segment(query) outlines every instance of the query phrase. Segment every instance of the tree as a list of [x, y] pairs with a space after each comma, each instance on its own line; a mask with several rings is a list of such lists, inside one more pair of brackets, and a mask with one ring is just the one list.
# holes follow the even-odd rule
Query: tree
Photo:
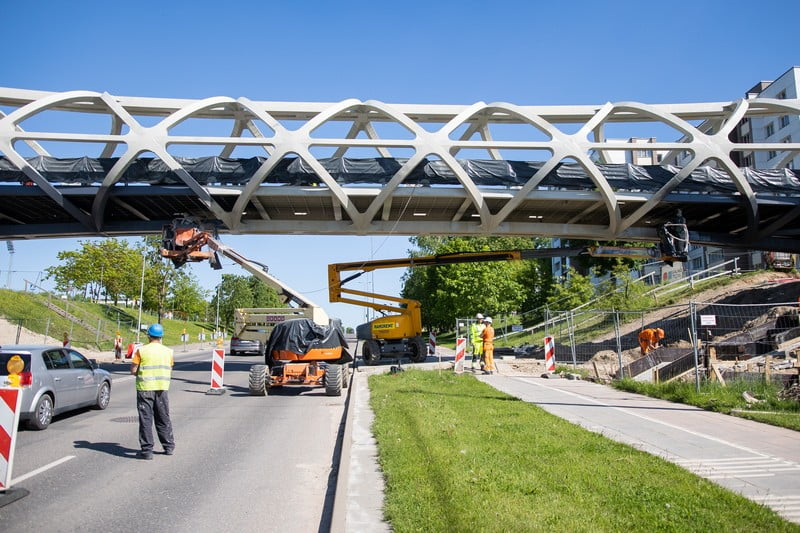
[[168, 300], [168, 304], [171, 309], [182, 312], [188, 317], [197, 317], [206, 310], [208, 304], [206, 300], [209, 293], [200, 287], [186, 269], [180, 269], [177, 272], [172, 284]]
[[133, 286], [131, 274], [137, 265], [142, 266], [137, 257], [138, 252], [130, 247], [127, 241], [111, 238], [100, 241], [79, 241], [80, 250], [63, 251], [58, 253], [57, 257], [62, 264], [46, 269], [47, 276], [55, 281], [57, 290], [66, 292], [74, 288], [82, 288], [92, 299], [97, 300], [103, 292], [117, 303], [120, 297], [139, 293], [131, 290]]
[[564, 283], [556, 285], [552, 295], [547, 298], [547, 303], [550, 308], [556, 310], [563, 310], [572, 309], [581, 305], [591, 300], [595, 294], [594, 286], [589, 277], [581, 275], [574, 268], [570, 267], [567, 277]]
[[[428, 327], [441, 328], [450, 328], [456, 318], [472, 316], [478, 312], [485, 314], [497, 314], [501, 312], [518, 311], [524, 302], [535, 300], [531, 293], [541, 290], [540, 286], [530, 284], [544, 275], [542, 270], [533, 268], [524, 261], [489, 262], [443, 265], [407, 269], [403, 279], [402, 297], [419, 300], [422, 304], [423, 321]], [[546, 242], [542, 239], [482, 237], [434, 237], [422, 236], [413, 238], [411, 242], [417, 245], [418, 250], [411, 251], [410, 255], [431, 255], [462, 252], [539, 248]]]
[[273, 289], [254, 276], [250, 276], [248, 280], [253, 297], [253, 307], [263, 307], [267, 308], [284, 307], [284, 306], [277, 294]]

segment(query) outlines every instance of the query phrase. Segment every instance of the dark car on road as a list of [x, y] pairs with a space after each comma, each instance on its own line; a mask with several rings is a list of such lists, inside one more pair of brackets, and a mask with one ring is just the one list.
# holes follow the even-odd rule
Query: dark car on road
[[85, 407], [94, 407], [98, 409], [104, 409], [109, 405], [112, 379], [108, 372], [99, 368], [96, 361], [90, 360], [74, 349], [65, 347], [40, 345], [3, 345], [0, 349], [0, 373], [7, 373], [7, 363], [15, 354], [23, 352], [31, 354], [30, 374], [22, 377], [22, 385], [30, 385], [23, 389], [20, 419], [26, 421], [32, 428], [42, 430], [48, 427], [54, 415]]

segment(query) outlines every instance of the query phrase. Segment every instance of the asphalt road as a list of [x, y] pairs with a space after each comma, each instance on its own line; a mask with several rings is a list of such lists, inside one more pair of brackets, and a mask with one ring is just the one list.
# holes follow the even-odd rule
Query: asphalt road
[[176, 440], [175, 456], [163, 455], [157, 443], [154, 461], [137, 460], [138, 430], [133, 377], [128, 374], [128, 364], [103, 365], [114, 372], [111, 403], [106, 411], [85, 410], [56, 418], [46, 431], [19, 430], [12, 476], [12, 488], [25, 488], [31, 494], [0, 508], [0, 530], [6, 533], [38, 531], [145, 531], [149, 532], [244, 531], [308, 532], [329, 528], [336, 480], [331, 475], [335, 448], [343, 417], [345, 397], [328, 397], [322, 388], [289, 388], [267, 397], [251, 397], [247, 391], [248, 370], [257, 357], [226, 357], [224, 382], [228, 390], [224, 395], [207, 395], [210, 379], [210, 351], [181, 353], [178, 349], [170, 394], [171, 412]]

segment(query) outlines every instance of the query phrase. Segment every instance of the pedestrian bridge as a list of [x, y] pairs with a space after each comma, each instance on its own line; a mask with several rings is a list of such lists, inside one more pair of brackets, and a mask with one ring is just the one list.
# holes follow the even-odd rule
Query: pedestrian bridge
[[[649, 105], [629, 102], [579, 106], [521, 106], [505, 103], [462, 105], [415, 105], [353, 100], [331, 103], [264, 102], [241, 98], [216, 97], [199, 100], [128, 97], [85, 91], [54, 93], [0, 87], [0, 239], [157, 233], [176, 216], [216, 221], [222, 234], [413, 235], [417, 234], [531, 236], [639, 241], [658, 241], [657, 228], [681, 209], [694, 244], [800, 252], [800, 171], [783, 168], [800, 152], [800, 142], [764, 143], [738, 141], [738, 125], [745, 121], [800, 116], [800, 100], [755, 99], [713, 103]], [[755, 152], [770, 152], [773, 168], [741, 168], [734, 162]], [[625, 164], [626, 156], [641, 165]], [[648, 142], [627, 142], [631, 136]]]

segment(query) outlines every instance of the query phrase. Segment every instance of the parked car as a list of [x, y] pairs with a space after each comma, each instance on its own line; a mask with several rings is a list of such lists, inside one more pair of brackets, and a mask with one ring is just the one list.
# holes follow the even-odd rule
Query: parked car
[[23, 384], [30, 383], [30, 387], [23, 389], [20, 419], [26, 421], [30, 427], [40, 430], [47, 429], [54, 415], [89, 406], [103, 410], [109, 405], [111, 390], [111, 374], [100, 368], [95, 360], [90, 360], [74, 349], [65, 347], [40, 345], [3, 345], [0, 349], [0, 373], [7, 373], [6, 364], [15, 353], [26, 352], [31, 354], [30, 376], [23, 376]]
[[234, 356], [239, 354], [248, 353], [262, 354], [262, 344], [261, 340], [243, 339], [235, 336], [231, 337], [229, 354]]

